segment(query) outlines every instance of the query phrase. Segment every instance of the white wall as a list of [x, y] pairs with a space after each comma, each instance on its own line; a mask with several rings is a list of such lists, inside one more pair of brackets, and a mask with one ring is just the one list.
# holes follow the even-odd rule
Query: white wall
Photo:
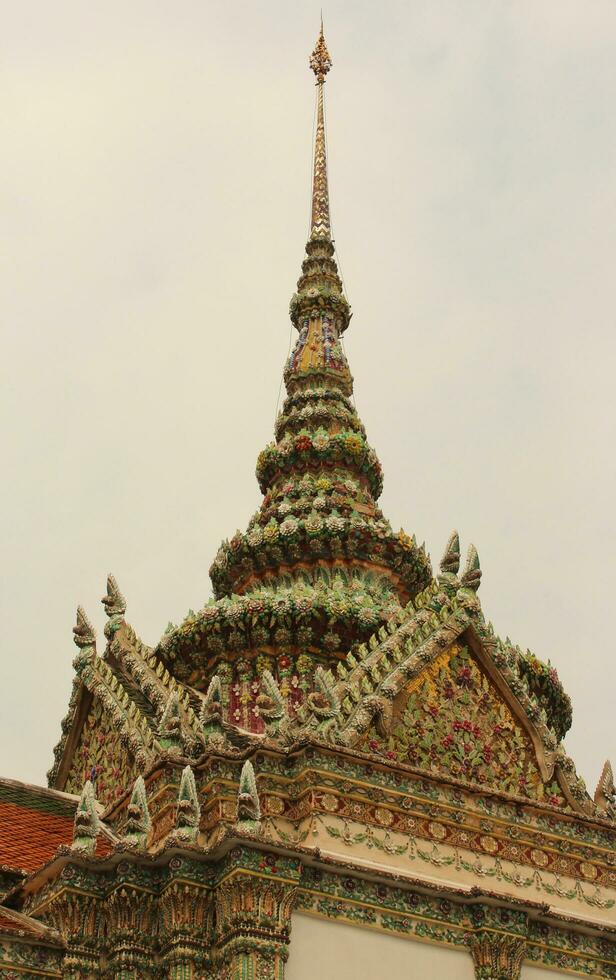
[[524, 965], [522, 969], [522, 975], [521, 980], [555, 980], [558, 975], [564, 976], [564, 974], [550, 970], [533, 966]]
[[[475, 980], [470, 953], [405, 939], [370, 930], [295, 913], [293, 917], [289, 959], [284, 980], [381, 980], [388, 977], [407, 977], [438, 978], [442, 980]], [[527, 980], [539, 980], [544, 974], [539, 974]]]

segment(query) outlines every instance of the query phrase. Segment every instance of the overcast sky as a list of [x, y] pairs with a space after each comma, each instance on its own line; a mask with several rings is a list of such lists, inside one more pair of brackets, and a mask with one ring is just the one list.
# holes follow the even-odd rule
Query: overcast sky
[[[319, 5], [289, 2], [4, 0], [1, 39], [2, 362], [2, 521], [0, 775], [43, 782], [71, 692], [75, 605], [82, 603], [102, 634], [104, 615], [99, 602], [110, 570], [127, 596], [129, 621], [148, 644], [210, 596], [208, 569], [221, 539], [244, 527], [261, 500], [253, 472], [258, 452], [271, 439], [282, 367], [289, 343], [288, 302], [298, 277], [307, 230], [314, 87], [306, 63], [318, 31]], [[323, 12], [333, 66], [326, 88], [333, 228], [354, 316], [345, 340], [360, 414], [385, 469], [383, 508], [392, 523], [424, 539], [436, 565], [452, 527], [478, 548], [484, 575], [479, 597], [496, 630], [555, 665], [574, 704], [574, 723], [565, 743], [592, 791], [606, 756], [616, 757], [612, 613], [615, 584], [616, 164], [616, 2], [595, 0], [329, 2]]]

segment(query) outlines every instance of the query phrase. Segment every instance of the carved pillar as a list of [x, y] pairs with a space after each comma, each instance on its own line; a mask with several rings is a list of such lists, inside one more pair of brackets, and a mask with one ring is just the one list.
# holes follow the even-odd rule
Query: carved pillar
[[98, 896], [61, 889], [38, 909], [33, 909], [32, 914], [53, 926], [66, 941], [67, 947], [62, 963], [62, 972], [63, 980], [96, 980], [100, 974], [102, 947], [102, 908]]
[[474, 933], [469, 942], [470, 951], [473, 958], [476, 980], [520, 980], [521, 969], [525, 951], [525, 941], [522, 937], [496, 933], [486, 930], [481, 930]]
[[169, 980], [197, 980], [210, 974], [213, 911], [210, 891], [206, 886], [180, 881], [172, 881], [161, 894], [159, 904], [162, 961], [164, 965], [164, 976]]
[[106, 902], [106, 913], [108, 938], [109, 968], [114, 980], [136, 980], [140, 978], [152, 976], [154, 958], [153, 949], [157, 931], [157, 915], [156, 898], [152, 893], [128, 884], [119, 884], [109, 895]]
[[283, 980], [290, 936], [291, 916], [297, 886], [295, 882], [235, 871], [218, 885], [215, 898], [217, 935], [216, 958], [219, 980]]

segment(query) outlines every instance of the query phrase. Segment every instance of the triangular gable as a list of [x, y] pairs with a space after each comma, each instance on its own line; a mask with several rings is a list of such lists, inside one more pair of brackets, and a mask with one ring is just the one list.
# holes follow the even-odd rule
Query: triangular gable
[[154, 760], [154, 734], [156, 714], [147, 698], [143, 696], [139, 684], [124, 667], [123, 660], [140, 642], [128, 625], [122, 619], [110, 633], [104, 657], [97, 657], [94, 631], [81, 608], [78, 612], [75, 641], [80, 651], [74, 662], [76, 671], [67, 715], [62, 723], [62, 738], [54, 750], [55, 762], [48, 774], [49, 786], [79, 795], [86, 780], [94, 781], [98, 800], [107, 806], [130, 786], [145, 764]]
[[555, 779], [546, 777], [546, 771], [530, 733], [515, 705], [515, 697], [505, 697], [503, 682], [497, 683], [486, 659], [480, 656], [466, 634], [437, 656], [399, 690], [395, 697], [386, 733], [379, 732], [373, 723], [355, 747], [437, 775], [477, 785], [483, 788], [563, 806], [565, 798]]

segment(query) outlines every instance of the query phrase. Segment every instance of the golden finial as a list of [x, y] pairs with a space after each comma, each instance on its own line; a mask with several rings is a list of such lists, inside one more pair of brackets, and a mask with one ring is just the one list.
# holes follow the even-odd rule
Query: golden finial
[[314, 50], [310, 58], [309, 64], [316, 77], [318, 84], [323, 84], [326, 76], [332, 66], [332, 61], [328, 51], [324, 36], [323, 27], [323, 22], [321, 16], [321, 24], [320, 33]]
[[310, 58], [310, 66], [317, 79], [317, 112], [313, 166], [313, 185], [311, 219], [311, 238], [331, 238], [326, 149], [323, 83], [332, 63], [324, 38], [322, 18], [321, 19], [321, 29], [315, 48]]

